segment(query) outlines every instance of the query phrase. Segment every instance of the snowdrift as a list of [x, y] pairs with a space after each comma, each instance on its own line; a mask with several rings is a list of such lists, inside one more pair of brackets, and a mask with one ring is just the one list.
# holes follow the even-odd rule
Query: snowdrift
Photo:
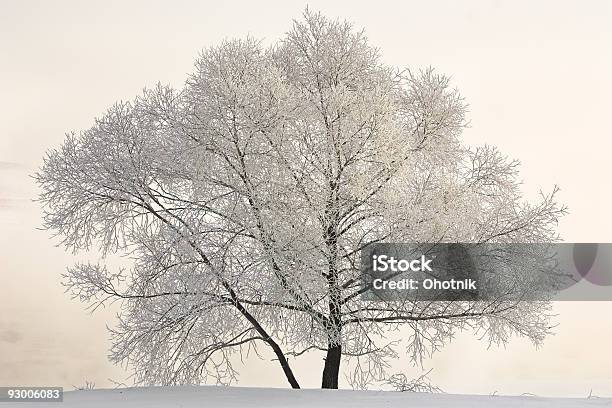
[[158, 408], [182, 407], [187, 408], [217, 407], [221, 408], [256, 407], [309, 407], [324, 408], [331, 407], [362, 408], [404, 407], [417, 408], [474, 408], [483, 407], [504, 408], [508, 407], [541, 408], [612, 407], [612, 398], [545, 398], [530, 396], [505, 397], [501, 396], [407, 393], [376, 391], [326, 390], [312, 389], [299, 390], [283, 389], [230, 387], [200, 386], [191, 387], [162, 387], [107, 389], [65, 392], [63, 403], [3, 403], [1, 408], [15, 407], [20, 408], [32, 407], [37, 408], [83, 408], [90, 407], [133, 408], [137, 407]]

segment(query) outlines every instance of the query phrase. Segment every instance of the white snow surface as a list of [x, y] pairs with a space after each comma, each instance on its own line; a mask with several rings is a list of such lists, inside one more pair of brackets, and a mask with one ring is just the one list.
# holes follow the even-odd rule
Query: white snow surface
[[184, 386], [182, 387], [149, 387], [74, 391], [64, 392], [64, 403], [42, 403], [1, 403], [1, 408], [15, 407], [20, 408], [33, 407], [72, 408], [93, 407], [132, 408], [137, 407], [158, 408], [181, 407], [185, 408], [196, 407], [237, 407], [311, 407], [322, 408], [329, 407], [374, 408], [393, 407], [428, 408], [507, 407], [541, 408], [546, 407], [564, 408], [587, 407], [612, 407], [612, 398], [545, 398], [533, 396], [498, 396], [408, 393], [381, 391], [363, 391], [306, 389], [300, 390], [261, 388], [203, 386]]

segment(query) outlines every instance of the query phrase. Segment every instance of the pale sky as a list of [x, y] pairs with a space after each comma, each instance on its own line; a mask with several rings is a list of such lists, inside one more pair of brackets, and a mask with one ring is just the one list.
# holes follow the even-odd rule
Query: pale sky
[[[125, 381], [125, 374], [107, 362], [108, 334], [104, 324], [112, 324], [110, 310], [89, 315], [78, 302], [70, 300], [59, 283], [65, 268], [81, 258], [65, 252], [40, 226], [40, 210], [31, 200], [38, 193], [31, 179], [47, 149], [60, 145], [67, 131], [85, 129], [115, 101], [130, 99], [158, 81], [181, 87], [200, 49], [215, 45], [225, 38], [253, 36], [271, 43], [283, 35], [307, 4], [301, 1], [259, 1], [248, 2], [158, 1], [108, 1], [95, 3], [78, 1], [0, 1], [0, 262], [0, 385], [57, 385], [68, 387], [94, 381], [99, 388], [112, 385], [108, 380]], [[610, 132], [609, 123], [612, 89], [612, 3], [605, 1], [482, 1], [405, 1], [397, 2], [309, 1], [308, 6], [330, 17], [347, 19], [364, 30], [388, 64], [416, 69], [431, 66], [451, 77], [470, 105], [471, 127], [463, 134], [466, 144], [492, 144], [522, 163], [521, 177], [528, 197], [557, 184], [562, 188], [559, 198], [571, 210], [558, 227], [567, 242], [612, 242]], [[559, 325], [538, 351], [523, 339], [514, 339], [506, 349], [489, 348], [469, 333], [461, 334], [451, 345], [426, 364], [435, 383], [447, 392], [586, 396], [591, 389], [600, 396], [612, 396], [612, 303], [557, 303]], [[287, 386], [275, 363], [249, 361], [243, 369], [239, 385]], [[322, 361], [312, 358], [295, 366], [305, 386], [318, 387]], [[419, 374], [411, 366], [407, 373]]]

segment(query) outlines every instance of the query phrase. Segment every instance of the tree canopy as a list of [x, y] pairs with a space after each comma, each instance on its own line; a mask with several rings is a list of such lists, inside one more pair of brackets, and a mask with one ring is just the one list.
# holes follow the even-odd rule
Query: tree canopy
[[[97, 248], [106, 253], [130, 254], [134, 266], [126, 270], [111, 270], [103, 264], [78, 264], [68, 270], [64, 280], [74, 296], [93, 306], [118, 299], [122, 304], [119, 322], [113, 329], [112, 361], [131, 364], [138, 381], [151, 384], [185, 384], [211, 380], [227, 384], [237, 377], [233, 354], [264, 347], [272, 350], [291, 386], [299, 387], [298, 375], [291, 369], [290, 360], [309, 353], [324, 354], [322, 387], [337, 388], [342, 361], [353, 386], [360, 387], [388, 378], [388, 362], [402, 352], [417, 362], [445, 344], [459, 330], [473, 328], [494, 343], [505, 343], [514, 333], [541, 342], [550, 329], [548, 302], [363, 302], [360, 295], [367, 290], [358, 279], [361, 248], [372, 242], [544, 242], [557, 240], [555, 225], [564, 210], [554, 200], [555, 189], [537, 202], [527, 203], [520, 193], [516, 161], [509, 160], [492, 146], [469, 148], [459, 141], [466, 124], [466, 103], [447, 77], [429, 68], [417, 72], [385, 65], [364, 34], [348, 24], [308, 11], [279, 42], [267, 48], [253, 38], [226, 41], [202, 52], [182, 90], [160, 85], [127, 102], [116, 103], [87, 130], [67, 135], [61, 147], [49, 151], [37, 176], [44, 210], [44, 227], [59, 235], [67, 248], [76, 251]], [[386, 340], [388, 331], [400, 329], [409, 334], [400, 342]]]

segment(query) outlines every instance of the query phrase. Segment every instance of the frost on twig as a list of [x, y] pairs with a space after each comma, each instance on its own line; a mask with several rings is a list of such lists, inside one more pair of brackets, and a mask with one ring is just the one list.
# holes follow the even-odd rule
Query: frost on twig
[[432, 369], [416, 378], [410, 379], [403, 373], [392, 374], [384, 383], [396, 391], [405, 392], [411, 392], [434, 393], [443, 392], [440, 388], [432, 384], [430, 378], [427, 376], [431, 373]]

